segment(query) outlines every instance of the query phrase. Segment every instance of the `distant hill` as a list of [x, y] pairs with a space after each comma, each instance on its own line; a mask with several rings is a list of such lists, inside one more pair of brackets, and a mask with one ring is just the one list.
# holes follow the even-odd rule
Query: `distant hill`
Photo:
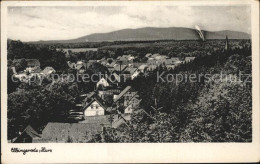
[[[161, 28], [149, 27], [145, 27], [147, 28], [129, 29], [124, 29], [107, 33], [96, 33], [88, 35], [74, 39], [68, 40], [56, 40], [44, 41], [32, 42], [35, 43], [72, 43], [91, 42], [114, 41], [136, 41], [159, 40], [195, 40], [199, 39], [199, 35], [195, 29], [178, 27]], [[226, 35], [227, 35], [229, 39], [250, 39], [250, 35], [246, 33], [242, 32], [232, 31], [224, 30], [226, 31], [217, 31], [213, 32], [207, 31], [203, 31], [204, 34], [206, 39], [225, 39]]]

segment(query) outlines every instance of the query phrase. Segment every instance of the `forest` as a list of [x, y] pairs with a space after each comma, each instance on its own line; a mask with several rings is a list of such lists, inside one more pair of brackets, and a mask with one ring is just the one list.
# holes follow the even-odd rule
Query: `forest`
[[[124, 85], [131, 85], [137, 91], [142, 101], [139, 109], [133, 113], [132, 118], [128, 125], [117, 129], [107, 128], [105, 132], [105, 139], [101, 139], [98, 135], [93, 142], [252, 142], [252, 84], [250, 78], [242, 77], [240, 81], [223, 80], [223, 77], [216, 76], [210, 81], [205, 81], [206, 77], [202, 75], [202, 80], [195, 82], [188, 80], [177, 84], [173, 82], [157, 82], [157, 73], [164, 72], [164, 76], [171, 74], [177, 74], [186, 75], [195, 74], [212, 75], [222, 73], [230, 75], [234, 79], [238, 79], [240, 73], [251, 75], [252, 71], [251, 44], [249, 40], [235, 40], [231, 41], [231, 50], [224, 51], [224, 40], [212, 40], [207, 42], [189, 41], [177, 41], [153, 43], [136, 43], [118, 44], [100, 47], [98, 51], [98, 58], [107, 57], [111, 57], [115, 58], [119, 55], [132, 53], [142, 59], [147, 52], [164, 54], [170, 56], [183, 56], [192, 54], [197, 58], [192, 62], [177, 66], [174, 70], [168, 70], [162, 65], [154, 71], [149, 72], [146, 76], [142, 75]], [[58, 82], [54, 84], [47, 80], [43, 81], [42, 85], [30, 85], [10, 82], [10, 78], [8, 78], [8, 138], [11, 139], [29, 124], [32, 124], [37, 131], [41, 131], [48, 121], [65, 121], [67, 112], [74, 108], [80, 94], [91, 91], [94, 84], [86, 84], [75, 82], [71, 83], [67, 82]], [[56, 69], [61, 73], [74, 72], [68, 69], [66, 63], [69, 59], [63, 51], [57, 51], [55, 47], [31, 45], [16, 41], [8, 41], [8, 55], [9, 65], [12, 65], [12, 60], [19, 58], [28, 58], [39, 59], [42, 67], [47, 66], [51, 66]], [[99, 65], [94, 65], [89, 69], [90, 73], [99, 72], [105, 72], [107, 69]], [[10, 70], [8, 76], [12, 76]]]
[[166, 71], [165, 76], [169, 73], [188, 74], [215, 74], [222, 72], [231, 75], [234, 79], [239, 77], [239, 71], [245, 74], [251, 75], [251, 47], [249, 46], [242, 49], [225, 52], [223, 51], [217, 51], [211, 55], [196, 58], [193, 62], [182, 65], [172, 71], [167, 71], [162, 67], [150, 73], [148, 77], [141, 76], [134, 80], [132, 85], [139, 93], [142, 99], [140, 112], [135, 113], [129, 125], [121, 129], [107, 129], [106, 142], [252, 142], [252, 88], [251, 77], [242, 77], [240, 81], [232, 81], [232, 79], [225, 81], [216, 80], [223, 77], [218, 76], [210, 81], [191, 82], [188, 80], [177, 85], [173, 83], [156, 82], [156, 72]]

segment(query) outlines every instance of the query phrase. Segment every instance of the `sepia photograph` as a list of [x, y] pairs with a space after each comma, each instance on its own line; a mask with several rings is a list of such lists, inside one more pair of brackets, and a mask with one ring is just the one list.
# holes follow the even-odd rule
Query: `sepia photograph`
[[[257, 74], [252, 77], [253, 67], [253, 44], [257, 43], [251, 38], [259, 36], [254, 35], [252, 3], [234, 4], [219, 4], [215, 5], [195, 3], [195, 5], [171, 3], [144, 2], [140, 5], [133, 5], [127, 1], [120, 3], [90, 2], [83, 5], [71, 5], [63, 3], [53, 4], [39, 3], [6, 5], [5, 22], [6, 37], [0, 39], [7, 45], [1, 49], [6, 52], [5, 56], [1, 55], [1, 69], [6, 72], [4, 77], [1, 71], [1, 78], [2, 90], [7, 94], [1, 96], [6, 105], [0, 108], [6, 112], [5, 131], [6, 142], [10, 147], [9, 153], [25, 155], [39, 152], [52, 153], [51, 145], [58, 143], [97, 143], [101, 144], [110, 143], [140, 143], [170, 143], [175, 144], [214, 143], [251, 144], [255, 141], [259, 142], [259, 137], [253, 141], [253, 106], [259, 112], [258, 100], [254, 101], [255, 92], [259, 94], [258, 86], [254, 89], [253, 80]], [[38, 151], [33, 145], [49, 143], [46, 147], [40, 146]], [[6, 88], [3, 88], [2, 81], [6, 81]], [[259, 86], [259, 75], [256, 81]], [[29, 146], [24, 148], [24, 143]]]

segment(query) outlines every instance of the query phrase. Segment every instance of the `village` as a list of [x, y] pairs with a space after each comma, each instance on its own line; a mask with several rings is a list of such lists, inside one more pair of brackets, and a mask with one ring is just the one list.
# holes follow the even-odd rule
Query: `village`
[[[122, 82], [133, 80], [141, 74], [154, 70], [160, 66], [164, 66], [168, 70], [172, 69], [181, 64], [193, 61], [196, 57], [186, 57], [181, 60], [177, 57], [170, 58], [165, 55], [147, 53], [144, 57], [148, 60], [145, 62], [135, 62], [136, 57], [132, 55], [124, 55], [120, 56], [116, 59], [110, 58], [103, 58], [99, 60], [82, 60], [75, 62], [67, 62], [69, 68], [76, 71], [78, 74], [83, 76], [86, 71], [93, 63], [98, 63], [106, 67], [108, 71], [104, 76], [100, 76], [92, 92], [86, 93], [80, 95], [80, 101], [76, 104], [75, 109], [70, 110], [67, 118], [67, 122], [49, 122], [42, 131], [42, 135], [38, 133], [29, 125], [21, 132], [18, 137], [14, 138], [11, 142], [36, 142], [40, 143], [47, 142], [91, 142], [94, 135], [101, 134], [105, 131], [106, 128], [118, 128], [122, 127], [127, 128], [128, 124], [131, 119], [131, 114], [135, 111], [141, 110], [139, 105], [142, 100], [139, 97], [138, 93], [130, 86], [126, 86], [122, 89]], [[32, 77], [46, 77], [56, 73], [55, 69], [49, 66], [41, 70], [39, 60], [35, 59], [25, 59], [27, 63], [26, 69], [17, 73], [15, 67], [12, 67], [14, 76], [21, 81], [19, 82], [29, 83]], [[21, 59], [17, 59], [12, 62], [20, 62]]]

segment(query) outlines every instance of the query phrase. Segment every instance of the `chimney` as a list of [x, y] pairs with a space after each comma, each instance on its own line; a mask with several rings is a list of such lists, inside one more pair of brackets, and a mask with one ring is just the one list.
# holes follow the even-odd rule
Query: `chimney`
[[226, 34], [226, 41], [225, 46], [225, 50], [228, 51], [229, 49], [228, 36]]

